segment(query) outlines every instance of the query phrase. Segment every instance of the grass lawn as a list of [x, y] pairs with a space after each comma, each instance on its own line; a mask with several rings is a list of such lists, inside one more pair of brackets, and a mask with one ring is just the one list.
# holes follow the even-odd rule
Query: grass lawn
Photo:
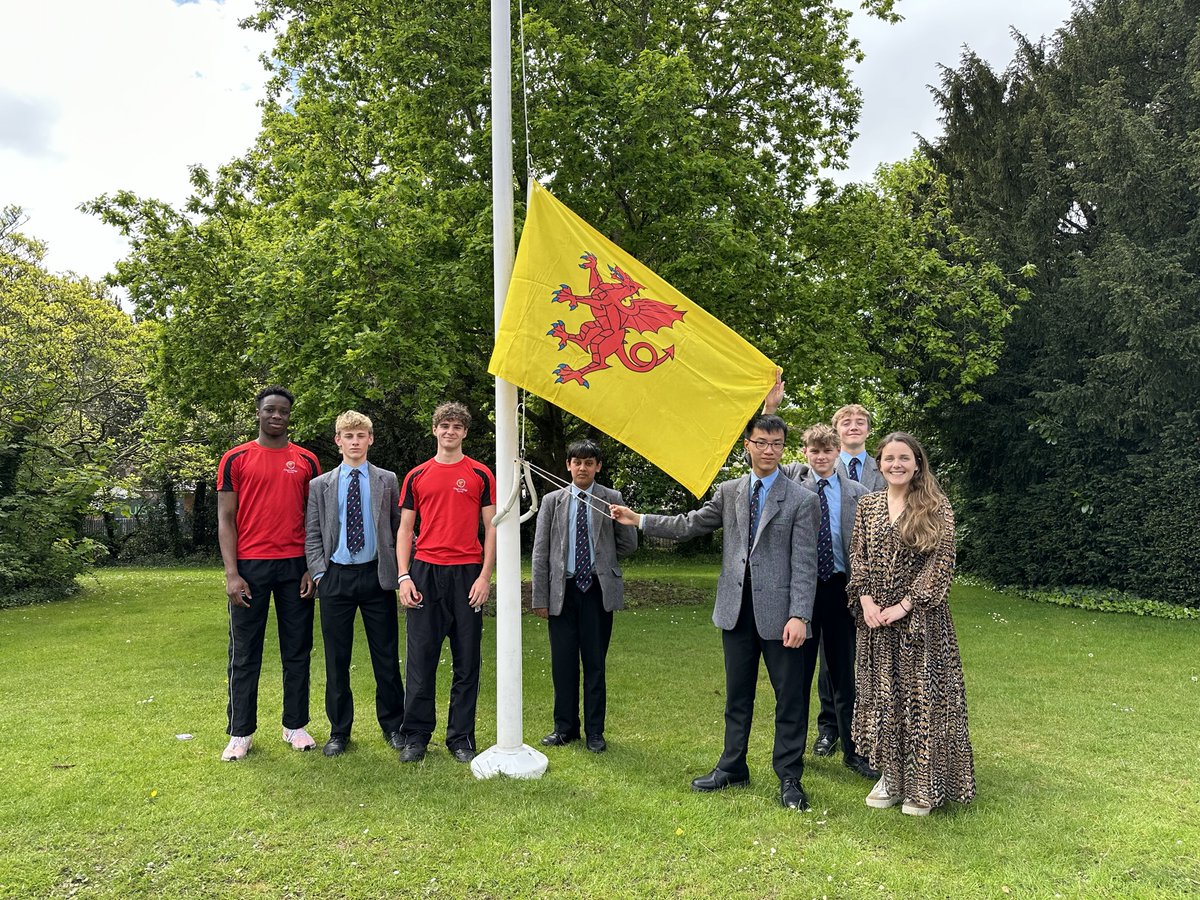
[[[618, 615], [609, 660], [609, 753], [593, 756], [577, 745], [550, 751], [550, 771], [538, 782], [478, 781], [437, 744], [423, 764], [402, 766], [377, 732], [369, 663], [361, 629], [355, 647], [358, 718], [350, 753], [335, 759], [293, 752], [279, 740], [280, 691], [276, 644], [269, 629], [256, 748], [242, 764], [223, 764], [226, 624], [220, 571], [215, 569], [102, 570], [78, 600], [0, 612], [0, 897], [727, 897], [1177, 897], [1200, 894], [1200, 783], [1195, 762], [1200, 741], [1200, 624], [1076, 612], [959, 585], [952, 601], [964, 657], [980, 794], [974, 805], [944, 809], [923, 820], [864, 806], [868, 784], [833, 760], [810, 758], [804, 781], [815, 808], [805, 815], [780, 809], [770, 759], [772, 697], [764, 675], [750, 755], [752, 785], [735, 793], [693, 795], [687, 781], [711, 768], [720, 752], [723, 693], [721, 647], [706, 604], [632, 609]], [[533, 745], [551, 727], [551, 695], [545, 622], [524, 617], [525, 739]], [[481, 747], [494, 738], [494, 620], [487, 619], [479, 723]], [[312, 730], [320, 743], [329, 735], [323, 712], [323, 664], [318, 637], [313, 667]], [[712, 591], [715, 565], [678, 563], [682, 581]], [[636, 564], [629, 576], [673, 580], [672, 566]]]

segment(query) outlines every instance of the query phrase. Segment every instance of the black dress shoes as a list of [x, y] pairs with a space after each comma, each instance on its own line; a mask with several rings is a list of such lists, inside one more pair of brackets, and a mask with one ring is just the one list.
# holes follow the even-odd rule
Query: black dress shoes
[[784, 808], [804, 811], [809, 809], [809, 804], [807, 796], [799, 780], [791, 777], [780, 779], [780, 803]]
[[572, 742], [578, 739], [578, 735], [572, 736], [557, 731], [553, 731], [541, 739], [541, 744], [548, 747], [555, 746], [563, 746]]
[[411, 743], [404, 746], [399, 755], [400, 762], [409, 763], [421, 762], [426, 757], [427, 749], [425, 745], [416, 743]]
[[461, 763], [470, 763], [477, 755], [473, 749], [466, 745], [462, 745], [450, 749], [450, 752], [454, 759]]
[[868, 758], [859, 754], [855, 753], [844, 756], [844, 763], [845, 766], [866, 779], [874, 781], [880, 779], [880, 772], [871, 767]]
[[603, 734], [588, 734], [586, 740], [586, 747], [588, 751], [595, 753], [602, 753], [608, 748]]
[[743, 787], [748, 785], [750, 780], [748, 775], [739, 777], [715, 767], [711, 772], [706, 775], [698, 777], [691, 782], [691, 789], [698, 792], [713, 792], [732, 787]]
[[325, 756], [330, 757], [341, 755], [346, 751], [348, 743], [348, 737], [340, 735], [332, 735], [324, 745], [322, 751]]
[[826, 757], [832, 755], [839, 739], [837, 732], [831, 731], [825, 731], [820, 733], [813, 747], [813, 752], [818, 756]]
[[405, 742], [399, 730], [385, 734], [385, 739], [390, 747], [397, 751], [402, 751], [405, 746]]

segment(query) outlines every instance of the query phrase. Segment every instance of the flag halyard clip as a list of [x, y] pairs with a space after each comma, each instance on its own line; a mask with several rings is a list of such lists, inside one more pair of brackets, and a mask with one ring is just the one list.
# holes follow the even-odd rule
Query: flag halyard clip
[[512, 510], [519, 498], [520, 490], [523, 481], [529, 493], [531, 500], [530, 508], [519, 516], [519, 522], [524, 523], [535, 515], [539, 506], [539, 497], [533, 481], [531, 466], [527, 460], [518, 459], [514, 461], [514, 477], [512, 490], [504, 505], [493, 518], [492, 523], [496, 527]]

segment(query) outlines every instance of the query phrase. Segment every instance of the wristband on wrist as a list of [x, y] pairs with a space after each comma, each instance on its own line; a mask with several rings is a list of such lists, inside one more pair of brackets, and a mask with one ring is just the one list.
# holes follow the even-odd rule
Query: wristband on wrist
[[411, 575], [407, 573], [403, 573], [398, 576], [398, 583], [402, 583], [406, 580], [411, 580]]

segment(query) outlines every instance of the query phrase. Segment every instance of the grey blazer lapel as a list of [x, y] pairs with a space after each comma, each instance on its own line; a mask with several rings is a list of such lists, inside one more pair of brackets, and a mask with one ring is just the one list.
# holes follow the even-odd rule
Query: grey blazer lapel
[[766, 525], [779, 513], [785, 501], [787, 485], [791, 483], [781, 476], [776, 478], [769, 492], [763, 502], [760, 514], [757, 531], [755, 535], [755, 544]]
[[603, 518], [599, 510], [603, 502], [600, 495], [601, 486], [594, 484], [588, 501], [589, 529], [592, 545], [593, 566], [595, 562], [596, 552], [600, 544], [598, 536], [603, 525]]
[[845, 486], [849, 479], [842, 479], [840, 475], [841, 484], [839, 521], [840, 519], [841, 539], [847, 567], [849, 563], [849, 551], [851, 543], [851, 536], [855, 518], [855, 506], [853, 498]]
[[322, 490], [322, 521], [326, 558], [331, 557], [337, 548], [339, 525], [337, 495], [338, 482], [340, 477], [339, 467], [335, 467], [329, 473]]
[[568, 550], [568, 545], [573, 538], [572, 530], [573, 524], [569, 520], [570, 500], [575, 488], [571, 486], [562, 491], [555, 513], [555, 531], [564, 535], [564, 540], [561, 548], [562, 556], [562, 563], [565, 567]]
[[[384, 486], [383, 472], [372, 463], [367, 462], [367, 478], [371, 483], [371, 517], [376, 529], [376, 540], [381, 548], [385, 546], [387, 542], [380, 540], [388, 528], [388, 516], [384, 515], [383, 502], [384, 494], [389, 492]], [[386, 552], [380, 549], [380, 553]]]
[[368, 468], [371, 497], [371, 505], [372, 515], [378, 532], [381, 523], [385, 521], [383, 506], [384, 496], [386, 492], [382, 471], [368, 462]]
[[[738, 533], [737, 540], [746, 548], [748, 553], [752, 551], [754, 545], [757, 541], [757, 531], [752, 540], [747, 546], [747, 538], [750, 526], [749, 517], [749, 502], [751, 477], [747, 475], [738, 481], [734, 492], [735, 500], [734, 516]], [[761, 530], [761, 512], [760, 514], [759, 530]]]
[[[868, 480], [874, 481], [883, 480], [877, 464], [873, 456], [868, 454], [864, 467], [864, 473], [870, 473], [870, 479], [863, 477], [864, 486]], [[878, 489], [871, 486], [869, 490], [874, 490]]]

